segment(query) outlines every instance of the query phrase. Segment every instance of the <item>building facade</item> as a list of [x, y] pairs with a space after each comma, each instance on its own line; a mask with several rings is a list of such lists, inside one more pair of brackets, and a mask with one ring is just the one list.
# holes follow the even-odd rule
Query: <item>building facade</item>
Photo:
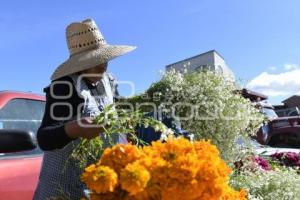
[[186, 72], [192, 72], [200, 70], [206, 70], [213, 71], [224, 76], [229, 78], [233, 80], [235, 79], [234, 73], [232, 71], [226, 64], [224, 59], [217, 51], [213, 50], [207, 52], [185, 59], [177, 62], [166, 66], [166, 71], [168, 71], [174, 69], [177, 71], [184, 72], [186, 69]]

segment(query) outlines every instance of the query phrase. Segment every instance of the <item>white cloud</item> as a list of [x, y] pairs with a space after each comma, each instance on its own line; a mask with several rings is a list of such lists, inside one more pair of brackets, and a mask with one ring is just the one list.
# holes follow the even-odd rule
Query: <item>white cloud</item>
[[287, 71], [296, 70], [294, 69], [299, 69], [300, 68], [299, 65], [295, 64], [285, 64], [284, 66], [284, 70]]
[[292, 64], [288, 64], [284, 65], [285, 72], [275, 74], [275, 73], [264, 72], [259, 75], [253, 79], [247, 84], [247, 88], [249, 88], [255, 91], [262, 93], [271, 97], [282, 96], [289, 96], [297, 94], [298, 96], [300, 93], [300, 69], [298, 65]]
[[276, 68], [278, 67], [272, 66], [267, 69], [271, 71], [276, 71], [278, 69]]

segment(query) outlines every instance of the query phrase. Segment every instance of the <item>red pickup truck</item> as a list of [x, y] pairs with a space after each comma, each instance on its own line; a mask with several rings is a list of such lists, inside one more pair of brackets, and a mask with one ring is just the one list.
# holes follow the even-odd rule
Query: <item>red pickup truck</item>
[[41, 95], [37, 95], [30, 93], [6, 91], [1, 91], [0, 94], [0, 200], [31, 200], [38, 181], [42, 158], [43, 155], [41, 150], [37, 147], [35, 135], [40, 124], [43, 116], [45, 104], [45, 97]]
[[300, 149], [300, 116], [278, 117], [272, 106], [268, 103], [266, 101], [268, 97], [260, 93], [246, 89], [243, 89], [241, 92], [242, 96], [250, 100], [253, 104], [255, 106], [260, 109], [261, 113], [263, 113], [268, 120], [268, 123], [264, 124], [259, 130], [254, 138], [261, 144], [268, 145], [272, 147], [287, 148], [295, 148]]

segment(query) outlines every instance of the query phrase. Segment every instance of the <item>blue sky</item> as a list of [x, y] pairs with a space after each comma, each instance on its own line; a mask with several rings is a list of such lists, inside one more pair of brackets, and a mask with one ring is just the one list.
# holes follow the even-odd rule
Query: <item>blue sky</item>
[[[94, 18], [107, 41], [111, 44], [130, 44], [138, 46], [137, 50], [110, 63], [109, 68], [120, 80], [129, 80], [135, 83], [137, 92], [143, 91], [154, 81], [159, 79], [159, 71], [164, 69], [165, 65], [215, 48], [224, 58], [237, 77], [243, 80], [250, 87], [271, 95], [270, 101], [277, 104], [286, 97], [293, 94], [300, 94], [300, 80], [298, 81], [300, 58], [299, 54], [300, 50], [300, 1], [296, 0], [226, 0], [154, 0], [150, 1], [130, 0], [123, 1], [83, 0], [62, 1], [56, 0], [46, 1], [34, 0], [20, 1], [12, 0], [1, 2], [0, 11], [0, 54], [1, 61], [0, 90], [8, 89], [41, 93], [43, 88], [50, 83], [49, 77], [57, 66], [67, 59], [69, 55], [65, 39], [65, 26], [74, 21], [80, 21], [86, 18]], [[121, 91], [125, 92], [126, 87], [122, 87]]]

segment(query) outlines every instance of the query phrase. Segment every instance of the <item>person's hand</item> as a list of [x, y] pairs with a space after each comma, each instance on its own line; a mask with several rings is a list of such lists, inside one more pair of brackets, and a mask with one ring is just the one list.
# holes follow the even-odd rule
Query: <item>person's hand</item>
[[95, 137], [99, 136], [100, 133], [104, 132], [103, 127], [100, 126], [96, 124], [95, 119], [91, 117], [85, 117], [78, 120], [70, 121], [65, 124], [65, 129], [66, 133], [69, 137], [74, 139], [80, 137], [84, 138], [91, 139]]

